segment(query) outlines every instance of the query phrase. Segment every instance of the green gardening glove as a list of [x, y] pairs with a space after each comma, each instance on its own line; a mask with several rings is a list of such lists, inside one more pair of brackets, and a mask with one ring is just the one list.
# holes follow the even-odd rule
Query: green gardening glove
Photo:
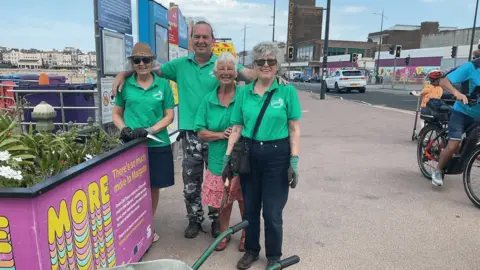
[[292, 156], [290, 159], [290, 166], [288, 171], [289, 179], [289, 184], [291, 188], [295, 188], [297, 186], [298, 182], [298, 161], [299, 157], [297, 156]]

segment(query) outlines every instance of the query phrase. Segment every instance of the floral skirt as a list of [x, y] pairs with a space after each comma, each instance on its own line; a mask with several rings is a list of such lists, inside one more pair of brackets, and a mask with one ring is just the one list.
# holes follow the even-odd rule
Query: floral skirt
[[[202, 196], [201, 194], [203, 204], [216, 208], [220, 208], [223, 197], [224, 189], [224, 184], [221, 176], [213, 175], [210, 170], [207, 169], [202, 188]], [[243, 201], [243, 197], [240, 184], [240, 180], [238, 176], [235, 176], [230, 183], [230, 192], [228, 200], [225, 206], [232, 204], [235, 201]]]

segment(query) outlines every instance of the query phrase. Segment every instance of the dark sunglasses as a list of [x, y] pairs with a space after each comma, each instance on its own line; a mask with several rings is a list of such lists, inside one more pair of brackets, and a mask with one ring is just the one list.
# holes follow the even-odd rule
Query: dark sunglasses
[[264, 66], [266, 62], [269, 66], [273, 66], [277, 64], [277, 60], [275, 59], [257, 59], [259, 60], [255, 60], [255, 64], [258, 66]]
[[143, 57], [145, 58], [134, 58], [133, 61], [134, 64], [141, 64], [139, 63], [143, 61], [144, 64], [148, 64], [150, 63], [152, 59], [147, 57]]

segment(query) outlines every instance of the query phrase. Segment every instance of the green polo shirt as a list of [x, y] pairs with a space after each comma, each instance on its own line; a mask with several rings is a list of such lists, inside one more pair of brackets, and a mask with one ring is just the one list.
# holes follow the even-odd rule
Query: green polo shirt
[[[161, 66], [161, 72], [163, 77], [178, 83], [179, 111], [179, 130], [194, 130], [195, 122], [195, 116], [200, 105], [205, 96], [214, 90], [220, 85], [215, 75], [213, 69], [217, 56], [213, 54], [210, 60], [201, 67], [194, 61], [194, 56], [187, 56], [174, 59], [166, 63]], [[238, 67], [238, 71], [244, 68], [239, 63]]]
[[[172, 90], [168, 80], [161, 78], [154, 73], [154, 79], [151, 86], [146, 90], [139, 86], [136, 80], [136, 72], [131, 76], [126, 78], [126, 82], [123, 87], [122, 91], [115, 96], [115, 105], [124, 108], [123, 120], [127, 126], [133, 129], [140, 128], [148, 128], [153, 126], [161, 120], [164, 116], [164, 109], [174, 109], [174, 99]], [[167, 129], [166, 128], [155, 134], [156, 137], [165, 142], [166, 143], [160, 143], [153, 140], [149, 140], [148, 147], [157, 147], [170, 145], [170, 141]]]
[[[213, 91], [206, 95], [197, 112], [195, 122], [195, 131], [208, 130], [215, 132], [223, 132], [229, 127], [233, 126], [230, 120], [236, 99], [239, 91], [236, 91], [228, 107], [226, 107], [219, 102], [217, 91]], [[209, 151], [208, 152], [208, 169], [215, 175], [222, 175], [223, 161], [229, 140], [223, 139], [208, 142]]]
[[257, 80], [243, 87], [239, 90], [239, 94], [232, 113], [231, 120], [234, 125], [243, 125], [242, 136], [247, 138], [251, 138], [257, 118], [269, 92], [276, 89], [266, 110], [254, 140], [265, 141], [281, 139], [288, 137], [289, 133], [288, 120], [296, 120], [300, 119], [302, 115], [300, 103], [298, 98], [297, 91], [293, 85], [289, 84], [287, 85], [279, 84], [276, 78], [271, 86], [262, 97], [254, 92], [254, 86]]

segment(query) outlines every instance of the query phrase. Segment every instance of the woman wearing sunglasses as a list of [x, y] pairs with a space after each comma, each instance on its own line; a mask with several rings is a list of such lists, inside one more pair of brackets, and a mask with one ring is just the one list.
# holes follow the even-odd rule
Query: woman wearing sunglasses
[[[115, 126], [121, 131], [120, 138], [125, 142], [138, 138], [145, 137], [149, 134], [153, 135], [164, 142], [152, 140], [148, 141], [148, 154], [149, 162], [151, 194], [153, 215], [155, 214], [159, 198], [159, 192], [161, 188], [169, 187], [174, 185], [174, 171], [173, 154], [171, 149], [169, 136], [166, 128], [173, 121], [174, 115], [173, 109], [174, 105], [173, 93], [168, 80], [158, 77], [152, 70], [152, 63], [155, 58], [149, 45], [142, 42], [137, 42], [133, 48], [132, 54], [129, 58], [134, 72], [130, 77], [126, 78], [126, 82], [123, 86], [122, 91], [117, 94], [115, 98], [115, 104], [112, 115]], [[158, 241], [159, 237], [155, 232], [153, 242]]]
[[[253, 48], [254, 66], [258, 79], [240, 89], [234, 107], [231, 118], [233, 129], [229, 139], [223, 167], [223, 177], [227, 178], [226, 185], [230, 184], [228, 179], [232, 174], [232, 165], [238, 158], [232, 158], [240, 152], [245, 153], [244, 149], [249, 149], [249, 154], [245, 155], [249, 158], [249, 172], [240, 173], [240, 180], [244, 202], [244, 214], [243, 219], [249, 222], [246, 231], [245, 248], [246, 252], [237, 264], [237, 269], [248, 269], [259, 257], [260, 249], [260, 213], [263, 205], [263, 215], [265, 231], [265, 248], [268, 261], [267, 267], [272, 265], [282, 257], [283, 222], [282, 218], [290, 187], [294, 188], [298, 180], [298, 153], [300, 133], [299, 121], [302, 113], [296, 90], [291, 84], [285, 85], [278, 83], [277, 73], [278, 69], [277, 57], [280, 53], [277, 46], [271, 42], [261, 42]], [[243, 150], [238, 150], [238, 145], [244, 145]], [[260, 113], [264, 109], [263, 119]]]

